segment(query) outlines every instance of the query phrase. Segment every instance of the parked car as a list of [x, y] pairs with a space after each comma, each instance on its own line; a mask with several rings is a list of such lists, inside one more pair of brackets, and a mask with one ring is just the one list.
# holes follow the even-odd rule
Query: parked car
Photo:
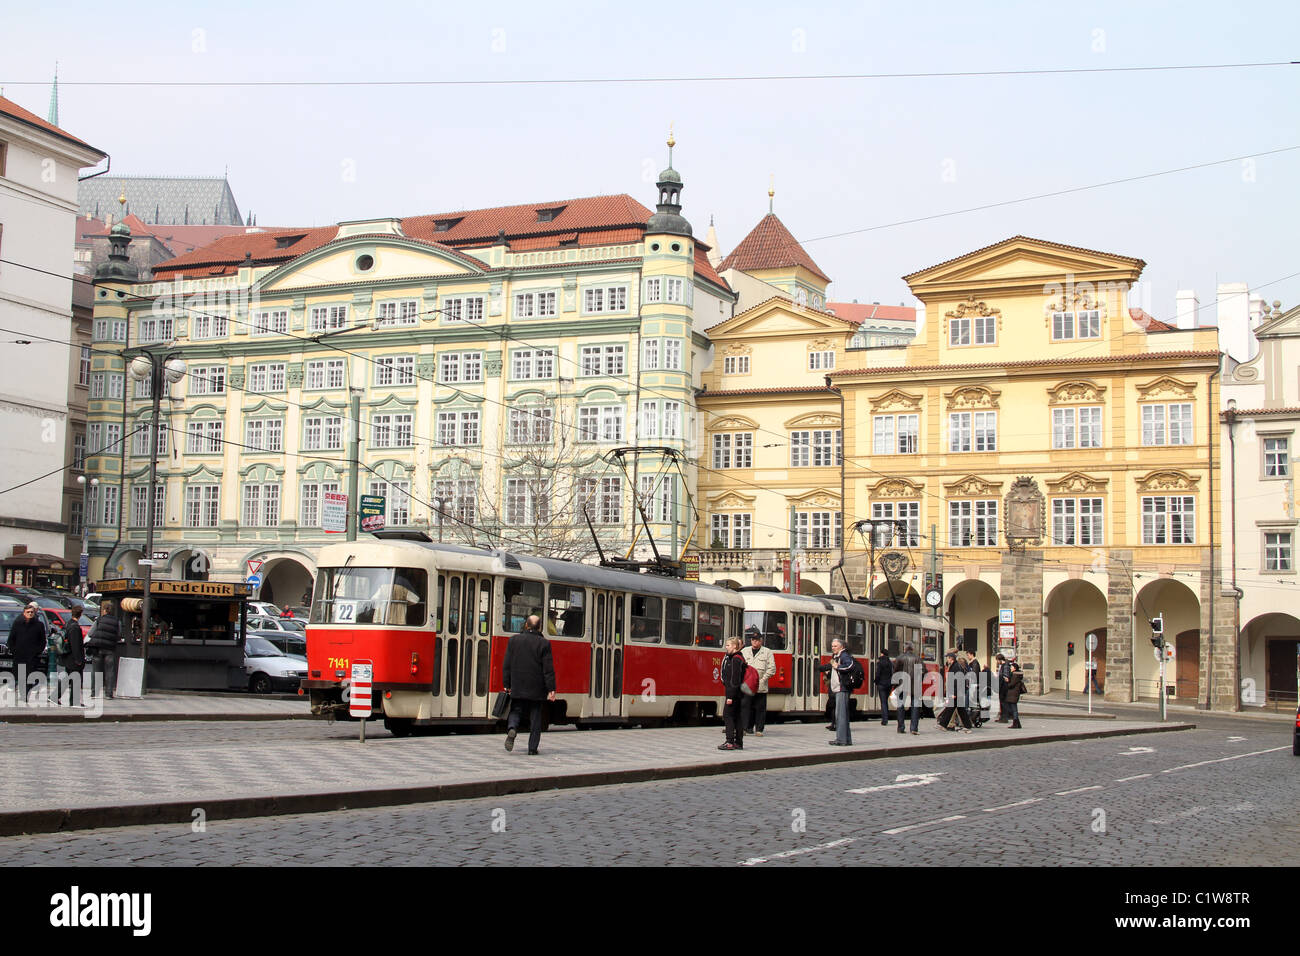
[[247, 601], [247, 612], [249, 616], [267, 617], [280, 618], [280, 608], [276, 605], [269, 602], [255, 601]]
[[249, 689], [255, 693], [270, 693], [273, 689], [295, 690], [307, 674], [307, 661], [305, 657], [287, 655], [264, 638], [257, 636], [248, 636], [245, 642], [245, 655], [244, 668], [248, 677]]
[[[295, 605], [288, 608], [292, 615], [293, 619], [298, 619], [305, 622], [310, 618], [310, 607], [299, 605]], [[281, 616], [284, 616], [282, 611]]]
[[257, 631], [250, 631], [248, 636], [263, 638], [288, 655], [306, 658], [306, 640], [304, 636], [291, 631], [259, 630]]
[[268, 617], [260, 616], [248, 616], [247, 625], [249, 631], [261, 630], [276, 631], [287, 631], [301, 634], [305, 632], [305, 622], [295, 619], [290, 619], [275, 617]]

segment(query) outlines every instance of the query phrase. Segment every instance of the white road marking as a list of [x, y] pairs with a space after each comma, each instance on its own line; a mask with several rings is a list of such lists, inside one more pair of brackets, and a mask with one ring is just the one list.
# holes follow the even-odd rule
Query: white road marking
[[1102, 785], [1093, 785], [1055, 793], [1055, 795], [1070, 795], [1083, 792], [1102, 789]]
[[1119, 755], [1134, 755], [1139, 754], [1154, 753], [1156, 749], [1149, 747], [1143, 747], [1131, 746], [1128, 751], [1119, 752]]
[[846, 845], [855, 842], [856, 838], [846, 838], [840, 840], [812, 847], [802, 848], [781, 852], [768, 857], [751, 858], [740, 862], [740, 866], [750, 866], [764, 863], [774, 860], [782, 859]]
[[1169, 773], [1184, 769], [1190, 769], [1215, 763], [1229, 761], [1251, 756], [1256, 756], [1288, 749], [1287, 745], [1266, 750], [1203, 761], [1191, 764], [1167, 769], [1160, 772], [1165, 773]]
[[863, 794], [894, 789], [907, 788], [927, 785], [936, 782], [938, 777], [943, 775], [942, 771], [935, 773], [909, 774], [898, 774], [895, 783], [871, 787], [851, 789], [844, 792], [856, 794]]
[[1115, 782], [1127, 782], [1140, 779], [1151, 777], [1152, 773], [1146, 773], [1124, 778], [1120, 778]]
[[1238, 736], [1231, 736], [1226, 739], [1230, 742], [1237, 742], [1242, 741], [1247, 739], [1246, 737]]
[[1196, 816], [1203, 812], [1207, 808], [1201, 807], [1194, 807], [1188, 810], [1179, 812], [1167, 818], [1153, 819], [1148, 820], [1147, 823], [1158, 824], [1166, 824], [1178, 820]]
[[925, 827], [966, 819], [966, 815], [956, 815], [907, 826], [890, 829], [881, 832], [888, 835], [894, 835]]
[[984, 808], [981, 812], [996, 812], [1032, 804], [1037, 802], [1041, 802], [1043, 798], [1031, 798], [1019, 802], [992, 808]]

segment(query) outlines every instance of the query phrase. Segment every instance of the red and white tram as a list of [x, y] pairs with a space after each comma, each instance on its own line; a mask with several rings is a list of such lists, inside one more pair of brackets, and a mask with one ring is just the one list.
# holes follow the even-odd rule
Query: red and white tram
[[[716, 716], [723, 702], [718, 675], [725, 640], [757, 625], [775, 654], [778, 674], [770, 681], [769, 712], [809, 716], [823, 712], [827, 690], [816, 668], [829, 657], [830, 640], [844, 635], [855, 657], [938, 638], [935, 623], [916, 614], [828, 598], [783, 594], [771, 589], [730, 589], [668, 577], [484, 549], [432, 543], [421, 531], [378, 532], [373, 540], [333, 544], [321, 549], [307, 637], [308, 677], [302, 683], [316, 713], [346, 714], [343, 692], [353, 659], [372, 660], [375, 703], [390, 731], [403, 736], [416, 727], [447, 723], [491, 723], [490, 704], [499, 690], [506, 643], [531, 613], [541, 616], [552, 647], [558, 689], [551, 722], [618, 723]], [[873, 709], [869, 680], [861, 709]]]

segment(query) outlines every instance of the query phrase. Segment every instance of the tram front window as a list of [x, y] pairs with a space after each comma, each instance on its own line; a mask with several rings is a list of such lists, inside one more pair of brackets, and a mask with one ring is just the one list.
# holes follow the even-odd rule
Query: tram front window
[[787, 615], [783, 612], [745, 611], [743, 621], [745, 630], [751, 627], [756, 627], [763, 635], [765, 646], [774, 651], [783, 651], [788, 648], [787, 637]]
[[311, 624], [343, 624], [381, 626], [423, 626], [427, 621], [428, 574], [421, 568], [362, 568], [350, 567], [322, 568], [318, 576], [310, 620]]

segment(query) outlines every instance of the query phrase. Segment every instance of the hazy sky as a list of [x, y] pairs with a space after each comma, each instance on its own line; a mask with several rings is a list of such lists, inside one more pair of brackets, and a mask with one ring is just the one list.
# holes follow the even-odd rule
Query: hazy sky
[[652, 207], [654, 174], [665, 164], [667, 124], [674, 123], [685, 213], [702, 238], [713, 215], [724, 254], [766, 213], [769, 175], [776, 175], [776, 212], [832, 279], [831, 298], [914, 303], [899, 276], [1018, 233], [1146, 259], [1142, 303], [1159, 318], [1172, 316], [1174, 289], [1190, 287], [1208, 304], [1216, 282], [1242, 281], [1290, 307], [1300, 296], [1300, 267], [1294, 231], [1300, 220], [1299, 151], [994, 209], [815, 241], [816, 237], [1300, 144], [1300, 66], [1144, 73], [738, 82], [188, 88], [172, 85], [114, 88], [81, 83], [220, 81], [532, 80], [971, 71], [1185, 65], [1290, 60], [1300, 55], [1300, 5], [1292, 3], [993, 3], [715, 4], [670, 2], [609, 6], [597, 3], [322, 3], [224, 3], [32, 4], [8, 6], [0, 78], [6, 96], [45, 116], [55, 59], [59, 60], [61, 126], [111, 154], [114, 174], [228, 175], [240, 207], [264, 225], [299, 225], [626, 192]]

